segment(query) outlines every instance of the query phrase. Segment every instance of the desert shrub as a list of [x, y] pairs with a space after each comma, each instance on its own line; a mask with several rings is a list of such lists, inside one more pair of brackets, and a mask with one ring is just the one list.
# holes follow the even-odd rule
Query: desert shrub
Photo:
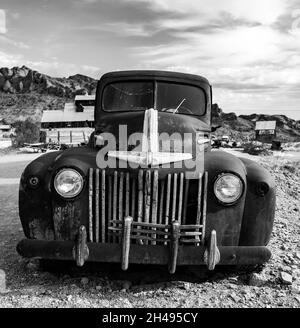
[[272, 153], [268, 148], [267, 146], [261, 143], [257, 142], [247, 142], [249, 143], [245, 143], [241, 146], [244, 148], [244, 152], [249, 154], [252, 155], [259, 155], [264, 156], [271, 155]]
[[26, 121], [18, 121], [13, 124], [13, 125], [15, 129], [15, 135], [13, 139], [13, 145], [16, 147], [22, 146], [25, 143], [32, 143], [39, 142], [40, 138], [40, 130], [38, 124], [29, 119], [24, 120]]
[[290, 172], [291, 173], [295, 173], [297, 169], [296, 168], [294, 165], [286, 164], [287, 165], [283, 165], [283, 169]]

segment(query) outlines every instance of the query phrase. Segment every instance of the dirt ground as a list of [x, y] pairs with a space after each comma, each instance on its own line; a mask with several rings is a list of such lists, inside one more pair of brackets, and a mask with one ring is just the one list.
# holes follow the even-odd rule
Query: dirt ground
[[300, 220], [299, 195], [300, 183], [299, 162], [271, 157], [255, 157], [257, 161], [270, 170], [276, 179], [277, 191], [277, 200], [275, 224], [269, 247], [272, 253], [272, 258], [260, 273], [218, 271], [211, 273], [204, 272], [200, 274], [191, 268], [181, 268], [174, 276], [170, 276], [164, 267], [131, 267], [128, 273], [121, 272], [118, 266], [90, 266], [80, 270], [72, 266], [64, 267], [57, 271], [47, 271], [40, 267], [38, 261], [28, 261], [20, 257], [16, 251], [16, 243], [24, 237], [18, 215], [18, 180], [22, 171], [29, 159], [23, 159], [13, 163], [8, 160], [0, 160], [0, 268], [6, 272], [7, 291], [0, 294], [0, 307], [161, 307], [213, 307], [300, 307]]

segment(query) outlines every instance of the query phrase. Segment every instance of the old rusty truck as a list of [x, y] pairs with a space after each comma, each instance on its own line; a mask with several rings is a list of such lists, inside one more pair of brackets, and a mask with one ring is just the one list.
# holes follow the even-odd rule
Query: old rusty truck
[[97, 85], [94, 119], [95, 127], [86, 146], [43, 154], [26, 167], [21, 177], [19, 193], [19, 213], [25, 236], [17, 245], [17, 252], [24, 257], [51, 260], [74, 261], [80, 267], [87, 262], [120, 263], [120, 267], [125, 271], [130, 264], [150, 264], [165, 265], [170, 273], [174, 273], [177, 267], [187, 265], [212, 270], [217, 266], [263, 265], [272, 255], [267, 247], [272, 231], [275, 208], [275, 183], [269, 172], [255, 162], [244, 158], [238, 158], [226, 152], [211, 149], [210, 140], [213, 128], [211, 119], [212, 87], [206, 78], [196, 75], [163, 71], [136, 71], [111, 72], [103, 75]]

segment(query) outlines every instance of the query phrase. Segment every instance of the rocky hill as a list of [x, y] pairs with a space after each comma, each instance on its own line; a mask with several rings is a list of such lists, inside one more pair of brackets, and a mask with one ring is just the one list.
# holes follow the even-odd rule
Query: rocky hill
[[[8, 123], [12, 123], [18, 120], [24, 120], [29, 117], [35, 121], [40, 122], [43, 110], [51, 110], [62, 109], [65, 103], [74, 99], [75, 95], [84, 94], [93, 94], [95, 91], [97, 80], [83, 75], [78, 74], [65, 78], [54, 78], [30, 69], [25, 66], [20, 67], [8, 68], [0, 68], [0, 120], [3, 119]], [[217, 104], [213, 104], [213, 124], [222, 126], [214, 133], [217, 135], [228, 135], [238, 140], [244, 140], [254, 135], [255, 122], [258, 120], [276, 120], [280, 137], [287, 141], [300, 141], [300, 123], [283, 115], [264, 115], [260, 114], [244, 115], [237, 116], [235, 113], [225, 113]]]
[[4, 119], [8, 123], [12, 123], [17, 120], [23, 120], [29, 117], [38, 122], [41, 119], [42, 111], [48, 109], [61, 109], [66, 101], [72, 101], [76, 95], [85, 94], [93, 94], [95, 90], [97, 81], [89, 77], [79, 74], [71, 76], [67, 78], [54, 78], [30, 69], [25, 66], [20, 67], [15, 67], [11, 69], [5, 68], [0, 68], [0, 118]]
[[234, 113], [224, 113], [222, 109], [217, 105], [219, 104], [214, 104], [212, 108], [212, 118], [214, 126], [222, 126], [218, 128], [214, 134], [217, 136], [227, 135], [233, 138], [238, 141], [244, 141], [249, 138], [253, 138], [255, 134], [254, 130], [255, 128], [256, 121], [276, 121], [277, 137], [282, 141], [292, 142], [293, 141], [300, 141], [300, 122], [289, 118], [284, 115], [270, 115], [260, 114], [242, 115], [238, 116]]

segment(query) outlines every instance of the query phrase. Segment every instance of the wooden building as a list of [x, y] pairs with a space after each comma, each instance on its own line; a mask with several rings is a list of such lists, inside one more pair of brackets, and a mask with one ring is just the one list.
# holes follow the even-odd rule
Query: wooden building
[[90, 135], [93, 131], [94, 123], [94, 115], [95, 95], [86, 95], [84, 96], [76, 96], [74, 103], [66, 103], [63, 110], [49, 110], [43, 111], [43, 114], [41, 122], [41, 131], [45, 131], [46, 137], [45, 142], [51, 142], [69, 144], [79, 144], [83, 142], [87, 142]]
[[276, 138], [276, 121], [257, 121], [255, 126], [256, 140], [265, 143], [272, 143]]

